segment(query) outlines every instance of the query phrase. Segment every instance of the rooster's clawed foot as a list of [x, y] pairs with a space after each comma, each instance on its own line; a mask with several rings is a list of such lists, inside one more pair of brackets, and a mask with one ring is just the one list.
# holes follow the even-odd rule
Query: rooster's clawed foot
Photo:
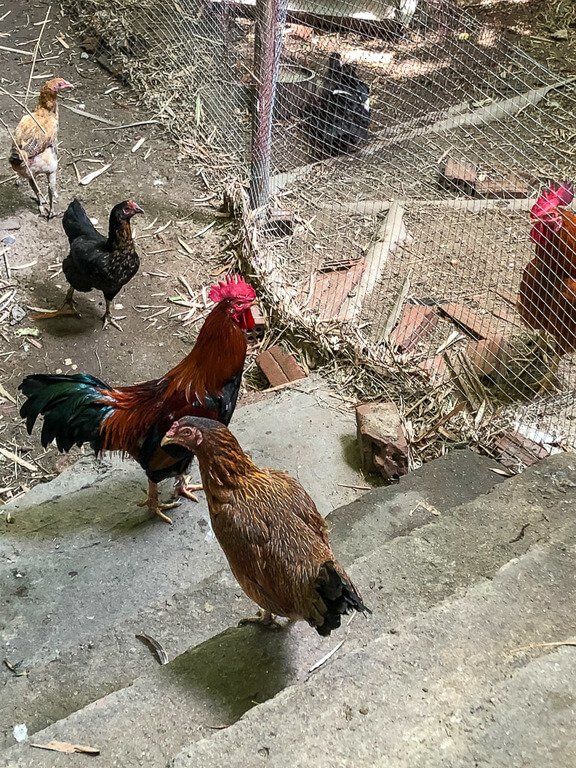
[[202, 484], [191, 484], [189, 476], [182, 475], [177, 478], [174, 488], [174, 494], [175, 498], [180, 496], [198, 503], [198, 499], [195, 495], [195, 492], [203, 490]]

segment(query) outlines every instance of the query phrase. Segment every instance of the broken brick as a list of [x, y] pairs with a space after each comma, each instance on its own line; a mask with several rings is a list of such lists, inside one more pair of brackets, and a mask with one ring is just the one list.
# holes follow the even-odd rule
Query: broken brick
[[389, 483], [408, 473], [408, 463], [409, 447], [402, 428], [400, 413], [396, 405], [390, 401], [385, 403], [369, 403], [356, 406], [357, 437], [361, 453], [362, 465], [364, 471], [368, 473], [377, 473], [382, 475]]
[[438, 321], [438, 315], [433, 307], [422, 305], [405, 304], [400, 315], [399, 321], [393, 330], [390, 335], [390, 342], [392, 346], [398, 348], [402, 353], [410, 350], [433, 330]]
[[504, 347], [505, 339], [503, 335], [499, 334], [491, 337], [468, 343], [465, 348], [465, 353], [475, 372], [478, 377], [490, 376], [502, 368], [502, 356]]
[[528, 182], [515, 174], [504, 175], [476, 181], [475, 192], [477, 197], [486, 198], [500, 198], [504, 199], [513, 198], [528, 198], [530, 191]]
[[502, 465], [509, 469], [518, 471], [524, 467], [528, 467], [549, 455], [550, 451], [546, 447], [527, 438], [514, 431], [511, 431], [502, 435], [496, 443], [496, 448], [499, 453], [499, 460]]
[[469, 333], [477, 338], [485, 338], [498, 334], [498, 327], [494, 318], [487, 314], [483, 315], [476, 311], [462, 304], [454, 302], [447, 302], [440, 305], [440, 312], [448, 317], [459, 326]]
[[292, 355], [283, 351], [280, 346], [276, 345], [261, 353], [256, 359], [257, 364], [268, 380], [271, 386], [274, 387], [304, 378], [307, 374], [302, 369]]
[[471, 162], [459, 161], [449, 157], [440, 170], [440, 179], [442, 184], [450, 189], [459, 191], [470, 195], [474, 193], [475, 186], [477, 179], [477, 166]]
[[441, 353], [427, 358], [419, 363], [418, 362], [418, 367], [424, 371], [437, 383], [442, 382], [448, 375], [448, 369], [443, 355]]
[[[341, 269], [316, 274], [312, 295], [307, 308], [317, 311], [321, 320], [337, 320], [346, 321], [353, 318], [353, 302], [347, 301], [361, 279], [366, 263], [363, 257], [358, 262], [348, 269]], [[343, 307], [346, 302], [347, 308]]]

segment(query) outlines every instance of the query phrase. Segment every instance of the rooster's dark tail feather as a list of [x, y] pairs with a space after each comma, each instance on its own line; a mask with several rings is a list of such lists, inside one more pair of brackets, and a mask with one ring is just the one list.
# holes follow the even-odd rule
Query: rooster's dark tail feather
[[341, 616], [347, 614], [353, 610], [366, 614], [371, 612], [364, 604], [359, 594], [354, 586], [344, 573], [339, 571], [333, 562], [329, 561], [322, 565], [316, 584], [316, 590], [323, 600], [327, 609], [323, 624], [315, 626], [317, 631], [321, 636], [328, 636], [334, 630], [340, 627], [341, 621]]
[[59, 451], [66, 452], [74, 445], [80, 446], [84, 443], [89, 443], [95, 452], [100, 452], [102, 441], [100, 430], [102, 421], [113, 407], [103, 402], [103, 390], [110, 389], [107, 385], [96, 378], [86, 374], [68, 375], [38, 375], [26, 376], [18, 388], [27, 399], [20, 409], [20, 416], [26, 420], [27, 430], [30, 435], [35, 423], [40, 414], [45, 416], [41, 434], [41, 444], [45, 447], [55, 440]]

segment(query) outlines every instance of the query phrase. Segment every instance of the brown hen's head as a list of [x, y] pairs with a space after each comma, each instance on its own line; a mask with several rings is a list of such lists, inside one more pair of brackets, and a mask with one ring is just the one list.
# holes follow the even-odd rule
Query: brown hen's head
[[256, 298], [256, 294], [254, 288], [239, 275], [228, 275], [225, 280], [212, 286], [207, 296], [213, 301], [225, 307], [234, 322], [238, 324], [243, 330], [250, 330], [256, 325], [252, 315], [251, 308]]
[[56, 94], [62, 91], [70, 90], [74, 88], [72, 84], [66, 80], [62, 78], [53, 78], [45, 83], [43, 87], [43, 91], [45, 89], [51, 93]]
[[163, 438], [161, 442], [162, 446], [173, 444], [178, 445], [190, 451], [194, 452], [205, 442], [205, 438], [207, 434], [215, 432], [228, 432], [227, 428], [219, 422], [209, 419], [197, 417], [183, 417], [179, 421], [175, 421]]

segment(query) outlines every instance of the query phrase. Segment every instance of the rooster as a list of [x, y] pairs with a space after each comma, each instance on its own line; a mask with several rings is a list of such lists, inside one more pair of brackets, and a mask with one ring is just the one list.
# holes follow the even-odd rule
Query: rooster
[[70, 244], [70, 252], [61, 265], [63, 272], [70, 286], [62, 307], [55, 311], [33, 315], [34, 320], [52, 318], [63, 315], [78, 315], [73, 296], [75, 291], [88, 292], [93, 289], [101, 290], [104, 295], [106, 306], [103, 322], [104, 329], [109, 323], [122, 330], [110, 312], [111, 303], [124, 285], [132, 279], [139, 269], [140, 261], [133, 241], [130, 221], [134, 215], [143, 213], [142, 208], [132, 200], [123, 201], [115, 206], [110, 213], [108, 238], [95, 229], [80, 202], [75, 198], [67, 208], [62, 223]]
[[298, 482], [286, 473], [257, 467], [244, 452], [227, 427], [213, 420], [186, 416], [173, 424], [161, 442], [164, 447], [174, 446], [194, 453], [197, 457], [211, 517], [212, 528], [228, 560], [232, 571], [245, 593], [261, 607], [260, 615], [240, 622], [258, 622], [269, 626], [275, 624], [274, 615], [306, 620], [323, 637], [339, 627], [342, 615], [354, 610], [364, 613], [369, 612], [348, 576], [336, 560], [330, 546], [326, 524], [312, 500]]
[[66, 375], [32, 375], [25, 378], [19, 388], [27, 399], [20, 411], [30, 435], [39, 414], [44, 416], [40, 443], [45, 447], [55, 440], [59, 451], [67, 452], [75, 445], [89, 444], [98, 456], [106, 451], [120, 451], [133, 457], [145, 471], [148, 478], [148, 496], [142, 505], [168, 523], [173, 521], [163, 512], [179, 503], [160, 504], [157, 484], [165, 479], [176, 476], [175, 494], [195, 500], [193, 493], [202, 487], [188, 485], [185, 473], [192, 459], [191, 451], [177, 447], [161, 447], [161, 440], [174, 420], [189, 415], [208, 417], [228, 424], [236, 407], [247, 349], [246, 331], [254, 327], [251, 307], [256, 297], [254, 289], [239, 276], [229, 276], [226, 280], [210, 288], [209, 297], [217, 303], [204, 322], [192, 351], [177, 365], [161, 378], [130, 386], [113, 387], [88, 374]]
[[574, 193], [572, 184], [564, 182], [545, 189], [531, 210], [532, 229], [531, 238], [535, 245], [535, 255], [523, 271], [518, 298], [518, 309], [522, 318], [530, 327], [550, 333], [556, 341], [557, 351], [562, 354], [576, 351], [576, 212], [562, 209], [573, 201]]
[[62, 78], [53, 78], [42, 86], [35, 111], [22, 117], [14, 132], [14, 140], [9, 158], [10, 165], [17, 174], [28, 181], [36, 197], [40, 212], [43, 212], [42, 196], [35, 178], [40, 175], [46, 175], [48, 179], [49, 209], [47, 214], [49, 219], [53, 214], [54, 202], [57, 197], [57, 170], [58, 166], [57, 149], [57, 137], [59, 121], [57, 99], [59, 93], [73, 88], [72, 84]]
[[321, 94], [314, 104], [312, 113], [308, 118], [308, 133], [311, 143], [326, 154], [333, 155], [348, 152], [355, 149], [359, 143], [366, 140], [370, 123], [370, 111], [369, 88], [357, 75], [355, 65], [343, 63], [339, 54], [334, 52], [330, 56]]

